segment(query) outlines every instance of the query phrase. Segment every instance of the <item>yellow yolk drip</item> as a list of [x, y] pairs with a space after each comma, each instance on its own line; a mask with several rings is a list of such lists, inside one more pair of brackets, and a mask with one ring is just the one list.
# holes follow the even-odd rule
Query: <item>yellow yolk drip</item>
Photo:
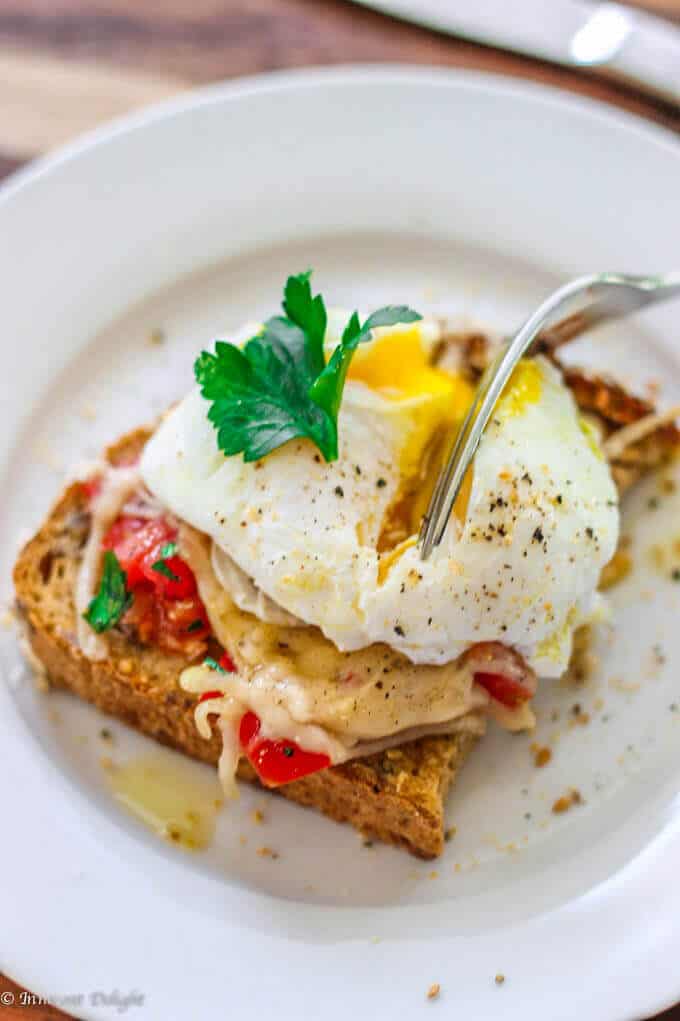
[[598, 460], [604, 460], [604, 455], [600, 443], [600, 436], [597, 427], [582, 415], [579, 419], [579, 423], [581, 430], [585, 437], [592, 452]]
[[498, 413], [509, 417], [522, 415], [527, 405], [538, 403], [541, 396], [542, 388], [542, 375], [540, 365], [531, 359], [523, 359], [518, 363], [504, 389], [498, 405]]
[[[419, 325], [385, 334], [357, 351], [348, 374], [349, 379], [362, 382], [391, 401], [414, 401], [411, 411], [411, 429], [400, 455], [400, 471], [402, 482], [398, 495], [386, 514], [378, 542], [378, 552], [390, 554], [381, 560], [380, 579], [384, 580], [392, 564], [413, 541], [428, 503], [456, 427], [460, 425], [473, 399], [474, 390], [464, 377], [446, 372], [431, 365], [429, 352], [423, 341]], [[464, 521], [473, 476], [469, 471], [454, 510], [460, 521]]]
[[417, 540], [415, 535], [411, 535], [387, 552], [381, 554], [378, 564], [378, 572], [377, 579], [379, 585], [382, 585], [386, 579], [392, 566], [398, 561], [405, 551], [415, 545]]

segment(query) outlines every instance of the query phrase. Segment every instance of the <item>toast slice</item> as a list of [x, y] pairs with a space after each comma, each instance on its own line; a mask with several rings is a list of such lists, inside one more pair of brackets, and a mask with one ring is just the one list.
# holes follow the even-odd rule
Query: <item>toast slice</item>
[[[193, 718], [196, 698], [180, 689], [177, 678], [188, 663], [183, 657], [140, 645], [114, 629], [108, 633], [110, 656], [103, 662], [88, 661], [77, 645], [73, 588], [90, 520], [81, 484], [69, 485], [36, 535], [24, 547], [15, 566], [14, 577], [18, 607], [26, 627], [29, 644], [54, 687], [65, 688], [153, 738], [199, 760], [216, 764], [220, 753], [219, 735], [206, 742], [198, 733]], [[459, 730], [450, 736], [426, 737], [369, 757], [330, 768], [279, 788], [278, 794], [315, 809], [337, 821], [348, 822], [367, 836], [400, 846], [423, 858], [437, 857], [444, 848], [444, 798], [484, 728], [484, 721], [473, 713], [460, 721]], [[583, 413], [595, 417], [605, 437], [653, 412], [653, 406], [629, 394], [613, 382], [569, 369], [564, 374]], [[626, 449], [620, 460], [611, 467], [621, 493], [644, 473], [668, 460], [680, 447], [680, 434], [674, 425], [664, 425]], [[488, 359], [491, 343], [481, 334], [449, 337], [441, 360], [454, 360], [474, 379]], [[119, 440], [105, 454], [112, 464], [128, 463], [137, 457], [151, 432], [140, 428]], [[254, 771], [244, 759], [238, 768], [241, 779], [257, 782]]]
[[[75, 483], [67, 487], [39, 531], [22, 550], [14, 570], [17, 603], [31, 649], [45, 669], [50, 685], [68, 690], [160, 742], [197, 759], [216, 765], [222, 744], [218, 733], [208, 742], [199, 736], [194, 720], [196, 697], [183, 691], [177, 681], [187, 662], [182, 656], [137, 644], [115, 629], [107, 633], [110, 654], [105, 661], [90, 661], [81, 653], [76, 640], [76, 618], [73, 593], [82, 550], [89, 530], [89, 516], [81, 484]], [[444, 801], [451, 784], [484, 729], [484, 721], [477, 715], [462, 719], [459, 732], [452, 735], [423, 738], [379, 754], [333, 767], [280, 787], [277, 793], [341, 822], [349, 822], [366, 836], [401, 846], [422, 859], [440, 855], [444, 842]], [[105, 454], [112, 464], [127, 463], [138, 455], [151, 432], [139, 428], [114, 444]], [[256, 782], [256, 775], [246, 760], [240, 761], [239, 778]]]

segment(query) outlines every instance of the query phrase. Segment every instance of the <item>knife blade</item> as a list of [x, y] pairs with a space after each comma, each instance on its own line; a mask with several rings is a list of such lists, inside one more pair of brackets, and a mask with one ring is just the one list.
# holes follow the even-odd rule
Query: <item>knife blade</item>
[[554, 63], [604, 74], [680, 107], [680, 30], [662, 18], [615, 3], [593, 3], [584, 0], [521, 0], [511, 3], [505, 0], [354, 0], [363, 5], [393, 16], [449, 34]]

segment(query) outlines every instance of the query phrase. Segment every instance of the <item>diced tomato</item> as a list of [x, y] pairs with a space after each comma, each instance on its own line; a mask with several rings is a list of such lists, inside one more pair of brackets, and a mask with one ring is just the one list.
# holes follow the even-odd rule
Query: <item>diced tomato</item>
[[188, 564], [178, 555], [163, 556], [164, 548], [177, 540], [177, 529], [163, 517], [151, 519], [129, 515], [120, 515], [110, 527], [102, 542], [103, 548], [114, 551], [125, 574], [127, 587], [134, 595], [133, 604], [123, 621], [133, 627], [144, 644], [158, 645], [170, 651], [183, 652], [193, 657], [203, 652], [210, 627], [205, 608], [198, 594], [195, 578]]
[[270, 787], [279, 786], [326, 768], [330, 766], [331, 760], [326, 754], [308, 751], [300, 747], [296, 742], [285, 740], [275, 740], [258, 737], [261, 725], [259, 717], [251, 711], [247, 711], [241, 719], [239, 730], [239, 740], [246, 755], [263, 783]]
[[215, 698], [222, 697], [223, 693], [218, 690], [211, 690], [201, 694], [199, 699], [199, 703]]
[[512, 709], [516, 708], [532, 697], [533, 690], [518, 680], [496, 673], [477, 672], [474, 676], [475, 682], [485, 689], [489, 694], [493, 698], [508, 708]]
[[243, 715], [240, 723], [239, 732], [239, 739], [243, 748], [247, 749], [260, 730], [260, 721], [258, 716], [250, 710]]
[[153, 587], [153, 579], [147, 579], [151, 564], [146, 569], [146, 561], [151, 553], [152, 563], [158, 559], [156, 553], [166, 543], [174, 539], [174, 531], [162, 518], [150, 520], [122, 514], [112, 525], [104, 537], [102, 544], [103, 548], [113, 550], [126, 574], [128, 588], [131, 590], [144, 585], [146, 581], [151, 581]]
[[178, 635], [186, 635], [192, 637], [201, 637], [209, 633], [210, 629], [205, 609], [199, 596], [195, 595], [179, 600], [173, 600], [163, 594], [154, 594], [154, 598], [159, 607], [160, 616], [165, 627]]
[[220, 667], [228, 673], [232, 673], [236, 672], [236, 667], [228, 652], [224, 651], [218, 662]]
[[158, 594], [172, 600], [186, 599], [196, 593], [196, 584], [192, 571], [182, 558], [175, 554], [163, 558], [163, 549], [176, 540], [177, 530], [163, 518], [147, 519], [126, 515], [122, 515], [115, 521], [103, 539], [103, 549], [113, 549], [126, 575], [128, 588], [133, 591], [140, 586], [153, 588]]
[[175, 555], [162, 560], [162, 571], [152, 565], [159, 565], [160, 555], [152, 562], [149, 555], [144, 559], [143, 570], [146, 578], [154, 585], [158, 592], [168, 599], [173, 600], [182, 600], [192, 596], [196, 593], [196, 582], [192, 571], [182, 558]]

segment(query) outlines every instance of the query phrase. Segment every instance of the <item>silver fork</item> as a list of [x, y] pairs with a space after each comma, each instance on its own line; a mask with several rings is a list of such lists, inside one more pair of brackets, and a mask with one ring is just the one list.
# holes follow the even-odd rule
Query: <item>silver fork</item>
[[419, 541], [421, 560], [427, 560], [435, 546], [440, 544], [465, 475], [496, 404], [514, 368], [541, 333], [555, 327], [556, 319], [561, 327], [566, 319], [577, 323], [579, 332], [603, 322], [624, 316], [652, 304], [680, 296], [680, 271], [658, 276], [637, 276], [609, 273], [589, 275], [578, 278], [561, 287], [545, 300], [508, 343], [502, 348], [483, 373], [475, 399], [453, 444], [448, 460], [438, 479], [421, 526]]

